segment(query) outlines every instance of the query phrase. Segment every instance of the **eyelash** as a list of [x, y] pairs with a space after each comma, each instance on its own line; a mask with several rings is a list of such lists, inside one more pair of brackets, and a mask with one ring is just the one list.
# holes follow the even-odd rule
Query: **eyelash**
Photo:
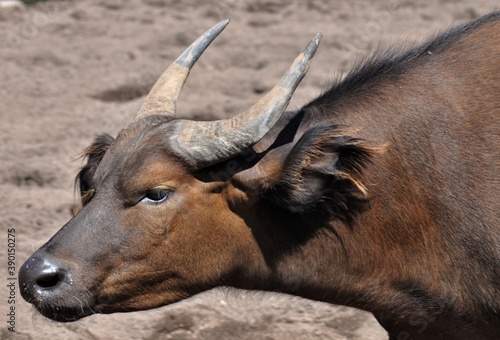
[[148, 191], [141, 201], [140, 202], [142, 203], [156, 205], [160, 204], [164, 202], [169, 198], [173, 191], [168, 189], [153, 189], [149, 191]]

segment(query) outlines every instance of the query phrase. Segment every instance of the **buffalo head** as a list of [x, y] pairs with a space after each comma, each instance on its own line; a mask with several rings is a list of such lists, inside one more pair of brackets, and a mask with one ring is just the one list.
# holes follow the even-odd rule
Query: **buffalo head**
[[[227, 161], [240, 156], [249, 169], [260, 158], [251, 148], [265, 136], [281, 117], [295, 89], [305, 74], [322, 36], [317, 35], [299, 56], [279, 83], [260, 101], [246, 112], [225, 120], [203, 122], [175, 119], [177, 98], [192, 67], [204, 50], [229, 22], [224, 20], [198, 38], [161, 76], [142, 105], [134, 121], [122, 130], [116, 138], [106, 135], [100, 136], [87, 150], [87, 163], [78, 176], [83, 202], [75, 215], [60, 231], [30, 257], [20, 270], [19, 277], [22, 296], [44, 315], [58, 321], [73, 321], [94, 313], [107, 313], [148, 309], [175, 302], [204, 290], [238, 280], [244, 285], [246, 279], [241, 270], [265, 277], [266, 266], [248, 224], [243, 210], [251, 208], [257, 198], [247, 193], [242, 182], [226, 180], [237, 172]], [[227, 176], [220, 178], [222, 162]]]

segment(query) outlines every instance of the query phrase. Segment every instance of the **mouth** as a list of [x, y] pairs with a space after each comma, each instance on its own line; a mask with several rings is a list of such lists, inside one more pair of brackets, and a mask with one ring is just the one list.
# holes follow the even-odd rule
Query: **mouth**
[[90, 315], [98, 313], [95, 309], [85, 305], [73, 306], [51, 305], [44, 304], [38, 306], [34, 305], [38, 312], [44, 316], [54, 321], [65, 323], [68, 322], [73, 322], [81, 319]]

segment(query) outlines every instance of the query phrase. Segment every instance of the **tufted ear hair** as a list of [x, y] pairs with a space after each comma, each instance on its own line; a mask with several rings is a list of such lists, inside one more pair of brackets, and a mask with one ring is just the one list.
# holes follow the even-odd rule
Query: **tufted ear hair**
[[104, 155], [114, 140], [114, 138], [108, 134], [103, 134], [96, 137], [92, 144], [84, 150], [82, 157], [87, 159], [86, 163], [80, 170], [75, 179], [75, 188], [79, 188], [80, 194], [80, 203], [75, 205], [73, 208], [73, 214], [76, 214], [82, 207], [88, 203], [92, 197], [94, 192], [94, 174]]
[[367, 190], [362, 181], [361, 172], [369, 163], [376, 149], [368, 147], [359, 139], [345, 135], [336, 125], [313, 127], [305, 133], [287, 156], [279, 178], [264, 189], [264, 197], [274, 203], [294, 213], [321, 213], [335, 216], [351, 224], [356, 213], [365, 208], [368, 202]]

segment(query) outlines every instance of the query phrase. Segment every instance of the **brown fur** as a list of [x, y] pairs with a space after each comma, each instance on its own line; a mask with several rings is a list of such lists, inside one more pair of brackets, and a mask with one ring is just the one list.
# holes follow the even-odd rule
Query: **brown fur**
[[[159, 307], [220, 285], [283, 292], [325, 302], [358, 307], [372, 312], [394, 339], [500, 339], [500, 244], [498, 184], [500, 69], [500, 16], [498, 12], [448, 32], [408, 51], [388, 53], [369, 60], [298, 112], [288, 112], [255, 148], [224, 162], [201, 170], [188, 167], [165, 140], [172, 130], [169, 119], [157, 115], [132, 122], [115, 140], [102, 136], [86, 151], [87, 163], [77, 176], [82, 194], [82, 209], [49, 241], [21, 268], [22, 294], [45, 315], [58, 321], [72, 321], [93, 313], [110, 313]], [[52, 277], [33, 276], [41, 262], [54, 268]], [[169, 195], [161, 203], [149, 198], [151, 191], [168, 188]], [[36, 282], [46, 284], [43, 297], [37, 293]], [[64, 283], [69, 276], [74, 284]]]

